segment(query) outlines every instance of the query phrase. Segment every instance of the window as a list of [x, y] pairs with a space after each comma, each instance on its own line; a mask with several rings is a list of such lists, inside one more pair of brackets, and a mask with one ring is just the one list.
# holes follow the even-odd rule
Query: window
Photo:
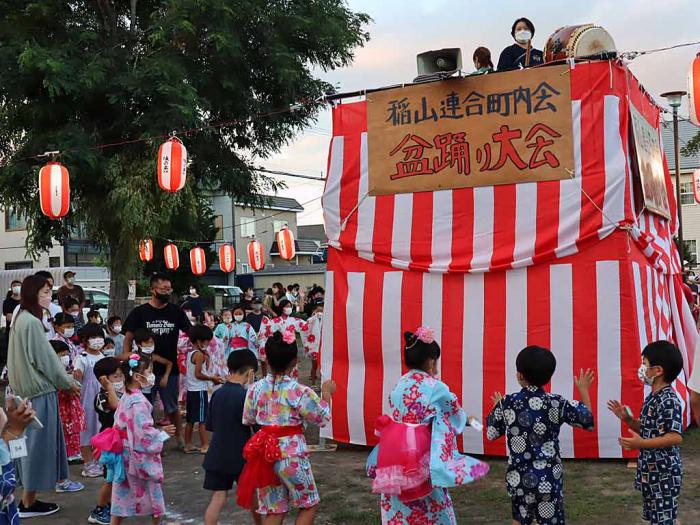
[[245, 263], [241, 263], [241, 273], [244, 274], [250, 273], [250, 268], [249, 264]]
[[30, 269], [34, 267], [32, 261], [21, 261], [17, 262], [5, 262], [5, 270], [9, 270]]
[[241, 237], [253, 237], [255, 234], [255, 218], [251, 217], [241, 217], [240, 228], [241, 226]]
[[695, 201], [693, 189], [693, 182], [681, 182], [680, 188], [681, 194], [680, 199], [682, 205], [691, 205], [695, 204]]
[[697, 262], [697, 241], [693, 239], [694, 240], [684, 240], [685, 250], [685, 254], [681, 254], [687, 259], [691, 266], [695, 266]]
[[26, 215], [21, 215], [16, 213], [11, 209], [7, 209], [5, 212], [5, 231], [19, 231], [26, 230], [27, 226], [27, 219]]
[[223, 219], [223, 215], [214, 215], [214, 226], [216, 230], [215, 240], [220, 241], [224, 240]]
[[288, 227], [288, 221], [282, 220], [274, 220], [273, 223], [273, 228], [275, 233], [279, 232], [282, 228], [287, 227]]
[[59, 267], [61, 266], [60, 257], [56, 256], [54, 257], [49, 257], [49, 267]]

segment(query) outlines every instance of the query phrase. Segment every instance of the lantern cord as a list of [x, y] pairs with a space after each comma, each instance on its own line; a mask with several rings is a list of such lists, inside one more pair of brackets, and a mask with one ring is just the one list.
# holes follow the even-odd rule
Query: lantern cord
[[[195, 245], [204, 244], [226, 244], [230, 241], [220, 239], [218, 240], [196, 241], [188, 240], [178, 240], [157, 236], [152, 236], [148, 238], [163, 240], [171, 243], [184, 244], [191, 244]], [[268, 219], [289, 211], [290, 210], [281, 210], [272, 214], [249, 221], [245, 224], [252, 224], [263, 220]], [[243, 222], [229, 226], [225, 226], [219, 229], [221, 230], [234, 229], [243, 225]], [[301, 206], [309, 204], [323, 197], [319, 196], [302, 203]], [[266, 233], [270, 230], [266, 230], [259, 233], [263, 234]]]
[[659, 48], [647, 50], [639, 51], [630, 51], [621, 53], [619, 57], [629, 60], [633, 60], [640, 56], [656, 53], [689, 46], [700, 45], [700, 41], [695, 41], [697, 42], [692, 42], [680, 44]]

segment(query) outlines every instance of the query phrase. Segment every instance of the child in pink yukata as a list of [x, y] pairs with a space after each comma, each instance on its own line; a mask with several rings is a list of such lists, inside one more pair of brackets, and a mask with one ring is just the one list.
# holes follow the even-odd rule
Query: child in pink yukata
[[260, 425], [261, 429], [247, 442], [243, 453], [246, 464], [239, 480], [238, 491], [238, 504], [244, 508], [253, 509], [257, 489], [258, 514], [263, 515], [263, 525], [281, 524], [291, 505], [299, 509], [295, 524], [300, 525], [312, 524], [320, 501], [309, 460], [307, 447], [303, 433], [304, 425], [310, 423], [323, 427], [330, 419], [330, 402], [337, 385], [329, 379], [321, 386], [321, 398], [310, 388], [297, 382], [290, 374], [297, 364], [297, 348], [294, 328], [290, 327], [286, 331], [273, 333], [267, 340], [267, 361], [271, 370], [268, 375], [251, 386], [247, 393], [243, 413], [243, 425]]
[[122, 482], [113, 482], [111, 515], [112, 525], [120, 525], [124, 517], [151, 516], [153, 524], [160, 524], [165, 512], [165, 506], [162, 489], [163, 471], [160, 454], [165, 441], [175, 434], [175, 427], [171, 425], [159, 431], [154, 426], [152, 415], [152, 406], [141, 392], [141, 388], [152, 387], [155, 381], [151, 366], [151, 360], [147, 355], [132, 354], [128, 360], [122, 363], [122, 370], [125, 376], [126, 390], [119, 402], [115, 415], [114, 428], [122, 432], [123, 444], [123, 458], [126, 477]]

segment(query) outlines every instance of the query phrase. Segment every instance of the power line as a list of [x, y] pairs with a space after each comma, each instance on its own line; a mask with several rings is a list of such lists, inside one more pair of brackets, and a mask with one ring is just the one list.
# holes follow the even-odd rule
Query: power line
[[289, 177], [293, 177], [311, 180], [325, 182], [325, 177], [315, 177], [307, 175], [296, 173], [289, 172], [281, 170], [273, 170], [265, 168], [255, 168], [254, 171], [270, 174]]

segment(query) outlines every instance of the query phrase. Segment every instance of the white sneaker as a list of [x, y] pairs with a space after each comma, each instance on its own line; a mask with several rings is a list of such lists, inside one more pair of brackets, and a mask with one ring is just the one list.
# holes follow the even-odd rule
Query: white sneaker
[[96, 463], [85, 464], [82, 470], [81, 475], [88, 478], [97, 478], [103, 476], [103, 467]]

